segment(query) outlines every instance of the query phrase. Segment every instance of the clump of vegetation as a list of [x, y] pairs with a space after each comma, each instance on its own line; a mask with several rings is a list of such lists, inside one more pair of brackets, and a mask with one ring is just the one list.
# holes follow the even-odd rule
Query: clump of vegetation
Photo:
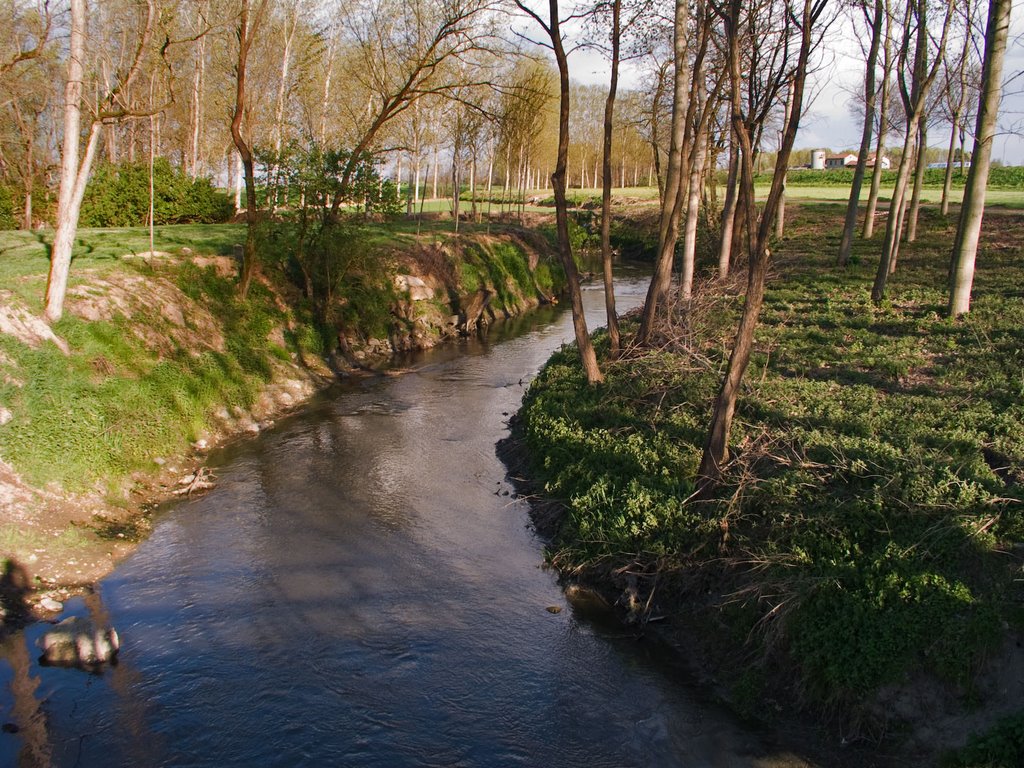
[[521, 430], [548, 494], [564, 501], [566, 512], [553, 542], [553, 558], [563, 568], [592, 573], [657, 573], [645, 586], [663, 607], [688, 599], [666, 587], [686, 574], [720, 590], [719, 619], [738, 643], [755, 643], [764, 664], [796, 668], [797, 688], [806, 701], [847, 706], [869, 701], [875, 690], [924, 669], [968, 691], [979, 661], [1002, 640], [1004, 621], [1023, 629], [1013, 607], [1024, 595], [1011, 545], [1024, 539], [1024, 381], [1021, 377], [1024, 313], [1016, 288], [1024, 278], [1019, 247], [987, 250], [971, 315], [959, 321], [944, 319], [946, 259], [936, 257], [948, 239], [942, 225], [906, 248], [891, 300], [877, 307], [868, 300], [873, 264], [839, 271], [821, 251], [823, 209], [796, 217], [794, 233], [776, 248], [787, 257], [767, 295], [757, 345], [731, 438], [732, 461], [714, 500], [698, 502], [691, 497], [710, 412], [741, 300], [726, 293], [705, 300], [664, 330], [656, 347], [605, 363], [606, 383], [589, 389], [571, 349], [552, 357], [525, 397]]
[[11, 188], [0, 183], [0, 230], [8, 230], [17, 228], [18, 224], [15, 213], [15, 197]]
[[943, 762], [943, 768], [1016, 768], [1024, 763], [1024, 711], [1003, 719], [987, 732], [972, 736], [964, 748], [949, 756]]
[[0, 377], [0, 399], [15, 416], [0, 432], [0, 454], [35, 486], [55, 482], [70, 490], [82, 490], [99, 481], [115, 484], [136, 470], [153, 468], [153, 458], [181, 452], [209, 426], [210, 413], [219, 406], [249, 406], [271, 376], [275, 350], [268, 333], [286, 319], [267, 286], [255, 285], [247, 302], [238, 301], [233, 280], [219, 275], [213, 267], [201, 268], [187, 261], [163, 277], [176, 280], [183, 292], [223, 320], [224, 351], [191, 349], [178, 345], [171, 353], [150, 348], [132, 329], [140, 324], [159, 334], [166, 331], [167, 320], [157, 311], [130, 319], [120, 315], [105, 321], [89, 321], [67, 314], [53, 329], [67, 341], [72, 353], [66, 356], [52, 343], [29, 346], [8, 335], [0, 335], [0, 351], [10, 364], [7, 377]]
[[[850, 186], [855, 172], [852, 168], [838, 169], [819, 170], [805, 169], [791, 170], [787, 175], [787, 184], [795, 186]], [[1024, 189], [1024, 167], [994, 167], [989, 170], [988, 189]], [[940, 187], [944, 184], [945, 168], [929, 168], [925, 170], [924, 185], [931, 187]], [[961, 172], [957, 163], [951, 176], [953, 187], [961, 188], [966, 184], [967, 171]], [[891, 189], [895, 181], [898, 172], [895, 168], [882, 171], [882, 187]]]
[[[97, 167], [88, 184], [83, 198], [79, 222], [82, 227], [121, 227], [144, 226], [148, 224], [150, 205], [150, 171], [148, 163], [123, 163], [118, 165], [106, 164]], [[174, 168], [166, 158], [156, 158], [153, 168], [153, 216], [155, 224], [219, 223], [227, 221], [234, 213], [233, 203], [226, 194], [215, 189], [208, 178], [191, 179], [182, 168]]]

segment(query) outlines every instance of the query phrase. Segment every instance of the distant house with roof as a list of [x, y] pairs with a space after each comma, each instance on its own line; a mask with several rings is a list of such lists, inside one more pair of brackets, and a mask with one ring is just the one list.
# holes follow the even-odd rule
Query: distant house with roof
[[857, 160], [857, 155], [853, 153], [844, 154], [827, 155], [825, 159], [825, 170], [839, 169], [856, 166]]
[[[827, 170], [850, 168], [856, 167], [858, 155], [852, 152], [828, 155], [823, 151], [815, 151], [812, 156], [812, 168]], [[866, 168], [874, 169], [876, 154], [870, 154], [866, 161]], [[890, 161], [888, 157], [883, 156], [881, 160], [881, 167], [887, 171], [890, 167]]]

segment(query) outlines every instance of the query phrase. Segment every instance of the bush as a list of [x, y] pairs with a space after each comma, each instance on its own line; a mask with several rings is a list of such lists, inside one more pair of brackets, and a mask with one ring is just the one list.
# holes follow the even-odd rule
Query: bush
[[12, 188], [0, 184], [0, 230], [5, 230], [16, 229], [18, 225], [15, 214], [15, 198]]
[[[85, 227], [112, 227], [145, 226], [149, 222], [150, 189], [149, 166], [145, 163], [125, 163], [119, 165], [105, 164], [98, 167], [88, 185], [83, 200], [79, 224]], [[157, 158], [153, 170], [154, 200], [154, 221], [155, 225], [194, 223], [221, 223], [227, 221], [234, 212], [233, 204], [227, 195], [214, 189], [209, 179], [203, 178], [192, 180], [180, 169], [173, 168], [165, 158]]]

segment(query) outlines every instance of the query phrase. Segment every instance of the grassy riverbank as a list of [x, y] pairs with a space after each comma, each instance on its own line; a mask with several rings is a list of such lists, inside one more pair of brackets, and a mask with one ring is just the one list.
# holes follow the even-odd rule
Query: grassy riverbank
[[144, 503], [168, 496], [200, 467], [207, 447], [233, 434], [256, 432], [344, 372], [367, 372], [394, 351], [429, 346], [497, 319], [521, 313], [560, 292], [562, 275], [543, 238], [512, 227], [465, 228], [458, 238], [442, 225], [401, 223], [364, 226], [326, 316], [303, 295], [286, 247], [266, 240], [261, 272], [244, 301], [236, 295], [238, 265], [232, 254], [246, 234], [238, 225], [190, 225], [158, 227], [152, 254], [146, 229], [83, 230], [78, 235], [65, 316], [50, 328], [40, 320], [48, 264], [47, 233], [0, 232], [0, 430], [0, 572], [18, 570], [0, 584], [0, 605], [5, 582], [28, 579], [38, 589], [86, 585], [105, 573], [145, 530]]
[[565, 505], [553, 537], [550, 558], [567, 576], [598, 583], [617, 596], [638, 624], [663, 613], [699, 629], [697, 645], [740, 709], [764, 716], [764, 700], [793, 698], [811, 710], [836, 715], [847, 737], [879, 738], [899, 731], [907, 749], [929, 755], [1020, 709], [1021, 682], [1006, 684], [1006, 670], [1023, 668], [1019, 640], [1024, 633], [1024, 304], [1023, 217], [1006, 213], [989, 216], [970, 316], [956, 322], [945, 319], [945, 268], [954, 226], [930, 212], [919, 242], [905, 247], [886, 302], [874, 307], [869, 297], [878, 243], [858, 243], [855, 264], [844, 270], [833, 265], [842, 210], [805, 204], [794, 210], [788, 235], [774, 247], [776, 265], [731, 439], [733, 461], [713, 502], [690, 501], [709, 413], [741, 304], [741, 284], [702, 286], [702, 297], [688, 315], [677, 314], [650, 351], [630, 350], [620, 361], [605, 361], [606, 385], [587, 389], [572, 349], [554, 355], [525, 398], [519, 429], [547, 494]]

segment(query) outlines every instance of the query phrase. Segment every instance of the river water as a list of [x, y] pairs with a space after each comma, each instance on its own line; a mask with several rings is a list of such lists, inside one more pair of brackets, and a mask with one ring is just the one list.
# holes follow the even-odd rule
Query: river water
[[[98, 596], [69, 603], [68, 614], [105, 613], [122, 637], [120, 664], [100, 674], [38, 666], [35, 644], [46, 625], [35, 625], [0, 646], [0, 722], [17, 724], [0, 735], [0, 766], [500, 766], [794, 766], [807, 764], [717, 707], [649, 642], [636, 639], [587, 605], [568, 603], [553, 574], [543, 568], [543, 546], [529, 527], [528, 508], [515, 498], [495, 448], [535, 371], [572, 333], [569, 313], [552, 309], [495, 328], [487, 338], [469, 340], [412, 358], [404, 374], [341, 384], [274, 428], [211, 456], [219, 482], [208, 495], [161, 509], [151, 537], [100, 586]], [[624, 310], [641, 302], [645, 279], [622, 280], [619, 302]], [[603, 293], [596, 285], [585, 291], [591, 327], [603, 323]]]

